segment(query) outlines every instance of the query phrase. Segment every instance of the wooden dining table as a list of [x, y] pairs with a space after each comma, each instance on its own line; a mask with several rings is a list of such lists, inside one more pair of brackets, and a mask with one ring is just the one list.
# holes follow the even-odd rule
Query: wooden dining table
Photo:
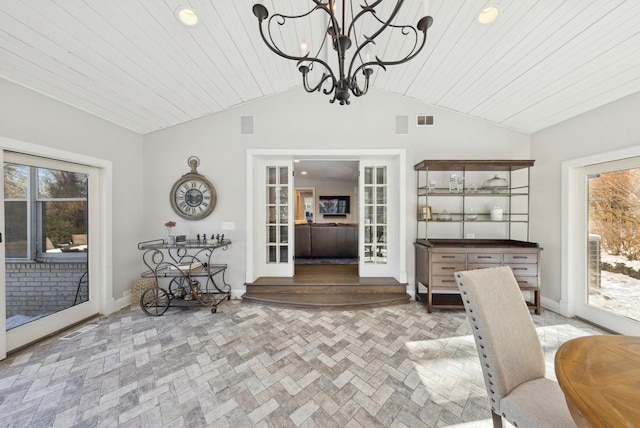
[[597, 335], [577, 338], [568, 341], [560, 346], [555, 357], [555, 371], [558, 382], [564, 394], [573, 419], [579, 427], [640, 427], [640, 336]]

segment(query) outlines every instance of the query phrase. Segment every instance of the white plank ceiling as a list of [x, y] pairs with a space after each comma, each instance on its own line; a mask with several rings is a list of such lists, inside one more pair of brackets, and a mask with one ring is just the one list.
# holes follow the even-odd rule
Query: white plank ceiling
[[[1, 0], [0, 5], [0, 76], [143, 134], [201, 117], [245, 102], [301, 86], [301, 78], [295, 63], [274, 56], [261, 40], [250, 0]], [[493, 25], [481, 26], [475, 18], [487, 0], [429, 0], [429, 11], [434, 19], [425, 49], [411, 62], [373, 73], [373, 87], [528, 133], [532, 133], [640, 90], [640, 0], [501, 0], [501, 14]], [[316, 50], [319, 38], [308, 21], [295, 26], [295, 31], [280, 31], [277, 37], [296, 50], [302, 37]], [[263, 2], [270, 12], [301, 11], [311, 0], [272, 0]], [[200, 22], [195, 28], [186, 28], [177, 21], [174, 14], [180, 5], [197, 10]], [[420, 0], [406, 0], [397, 22], [415, 24], [420, 14]], [[404, 46], [395, 38], [378, 42], [374, 54], [397, 52]], [[312, 94], [308, 102], [328, 102], [328, 97]], [[358, 99], [352, 97], [352, 105], [334, 108], [358, 108]], [[384, 0], [385, 12], [391, 7], [392, 0]]]

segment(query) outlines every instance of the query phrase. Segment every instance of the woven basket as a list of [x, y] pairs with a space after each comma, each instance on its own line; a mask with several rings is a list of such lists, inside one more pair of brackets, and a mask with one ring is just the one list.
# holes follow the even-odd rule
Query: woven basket
[[137, 278], [133, 284], [131, 296], [131, 307], [139, 307], [140, 303], [140, 299], [145, 290], [152, 288], [156, 286], [156, 282], [155, 278]]

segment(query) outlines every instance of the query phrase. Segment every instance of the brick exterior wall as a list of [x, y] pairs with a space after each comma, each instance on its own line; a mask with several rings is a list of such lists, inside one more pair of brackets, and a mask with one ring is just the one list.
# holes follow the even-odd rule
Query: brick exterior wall
[[87, 270], [87, 262], [72, 263], [68, 262], [42, 263], [24, 262], [18, 263], [8, 262], [6, 266], [6, 292], [7, 318], [17, 315], [35, 316], [45, 313], [53, 313], [73, 306], [79, 283], [83, 278], [76, 304], [88, 300], [88, 283], [83, 275]]

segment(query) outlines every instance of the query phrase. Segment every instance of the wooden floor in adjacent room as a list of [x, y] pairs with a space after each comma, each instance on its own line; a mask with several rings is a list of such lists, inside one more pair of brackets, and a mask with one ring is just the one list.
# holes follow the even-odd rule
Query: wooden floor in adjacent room
[[358, 308], [384, 306], [407, 303], [411, 297], [406, 293], [406, 285], [390, 277], [359, 277], [358, 272], [358, 265], [328, 264], [314, 264], [310, 265], [296, 265], [294, 277], [261, 277], [252, 283], [246, 284], [247, 290], [243, 296], [243, 300], [293, 307], [332, 309]]

